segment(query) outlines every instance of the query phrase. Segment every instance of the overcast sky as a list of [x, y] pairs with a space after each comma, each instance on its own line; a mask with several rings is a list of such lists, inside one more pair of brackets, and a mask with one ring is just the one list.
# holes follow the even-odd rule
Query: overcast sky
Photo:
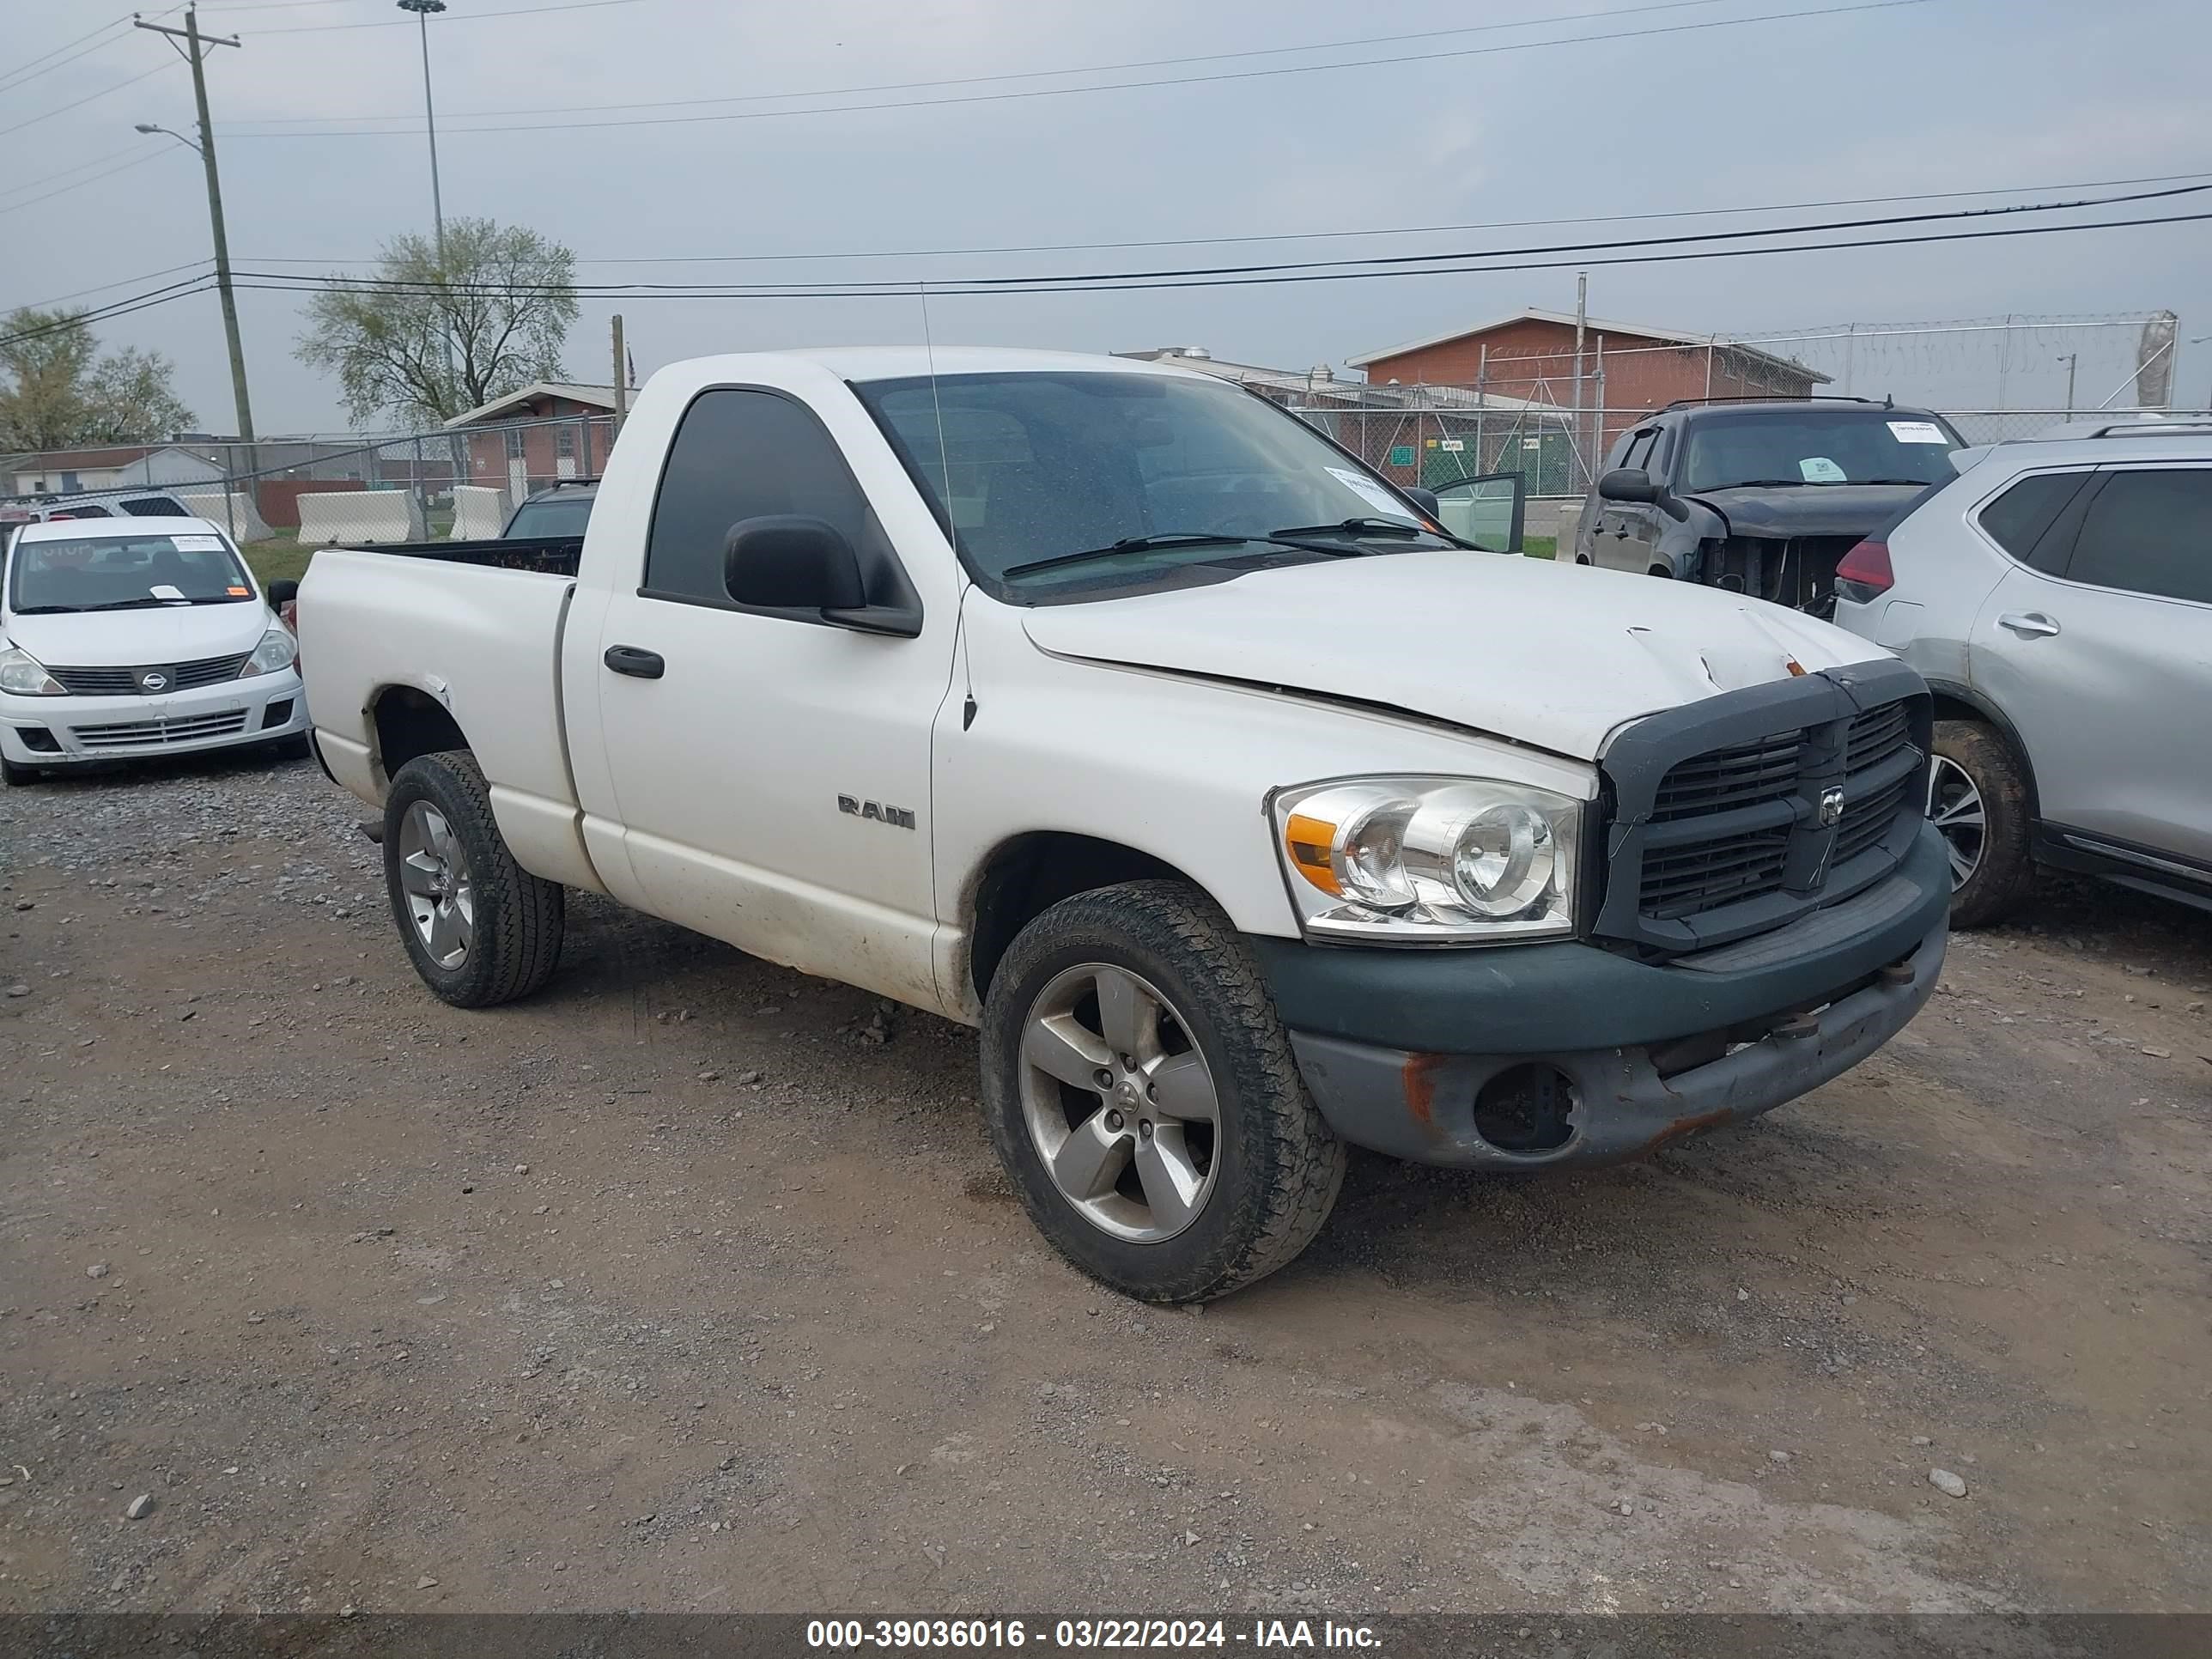
[[[1662, 8], [1610, 0], [851, 0], [809, 6], [762, 0], [453, 0], [430, 27], [446, 211], [531, 225], [576, 251], [581, 281], [958, 276], [1349, 255], [1677, 232], [1723, 222], [1462, 232], [1429, 238], [773, 264], [599, 264], [646, 257], [860, 253], [1494, 223], [2002, 187], [2027, 193], [2136, 176], [2212, 173], [2212, 7], [2199, 0], [1941, 0], [1521, 51], [1484, 48], [1832, 9], [1851, 0], [1727, 0]], [[386, 0], [211, 1], [202, 21], [246, 44], [212, 53], [209, 76], [234, 261], [308, 270], [371, 260], [387, 235], [430, 225], [416, 25]], [[1592, 270], [1592, 313], [1688, 330], [1741, 331], [2000, 317], [2180, 312], [2183, 336], [2212, 332], [2212, 224]], [[114, 283], [94, 304], [156, 284], [132, 279], [210, 252], [198, 162], [167, 139], [136, 139], [134, 121], [192, 127], [190, 76], [156, 36], [126, 30], [0, 90], [0, 128], [87, 100], [6, 137], [0, 191], [0, 309]], [[1531, 305], [1571, 309], [1572, 269], [1311, 285], [936, 301], [937, 341], [1113, 349], [1201, 343], [1219, 356], [1302, 369]], [[812, 343], [920, 341], [923, 319], [915, 299], [586, 300], [566, 362], [574, 379], [607, 379], [607, 313], [623, 311], [640, 373], [687, 355]], [[334, 386], [293, 361], [299, 295], [246, 292], [240, 298], [257, 422], [264, 434], [343, 427]], [[233, 426], [216, 299], [210, 294], [102, 325], [103, 339], [168, 353], [183, 395], [210, 430]], [[1863, 359], [1857, 389], [1987, 402], [1995, 396], [1993, 337], [1905, 337]], [[18, 65], [88, 33], [105, 7], [5, 2], [2, 32]], [[2005, 368], [2013, 404], [2060, 398], [2068, 337], [2042, 333], [2021, 341]], [[1140, 70], [745, 104], [688, 102], [1194, 58]], [[2128, 371], [2125, 331], [2081, 334], [2085, 403]], [[665, 118], [952, 97], [946, 106], [675, 122]], [[1211, 75], [1246, 77], [981, 102], [976, 94]], [[2179, 400], [2212, 393], [2212, 343], [2182, 347]], [[32, 185], [112, 153], [114, 173]], [[2136, 212], [2212, 210], [2210, 194]], [[1407, 60], [1263, 76], [1251, 70]], [[494, 118], [538, 131], [468, 131]]]

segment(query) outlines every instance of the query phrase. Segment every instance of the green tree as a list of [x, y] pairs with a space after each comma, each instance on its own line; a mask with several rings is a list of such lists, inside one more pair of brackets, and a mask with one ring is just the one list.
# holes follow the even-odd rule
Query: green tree
[[193, 426], [194, 414], [174, 392], [172, 366], [161, 354], [128, 349], [102, 356], [81, 310], [43, 311], [25, 307], [0, 319], [0, 450], [42, 451], [93, 444], [148, 442]]
[[574, 258], [571, 250], [523, 227], [503, 227], [490, 219], [461, 218], [447, 222], [442, 262], [434, 238], [404, 234], [387, 243], [371, 277], [338, 276], [308, 304], [309, 327], [296, 345], [299, 360], [335, 375], [351, 416], [363, 422], [379, 414], [443, 421], [538, 380], [560, 379], [562, 344], [579, 314], [573, 283]]

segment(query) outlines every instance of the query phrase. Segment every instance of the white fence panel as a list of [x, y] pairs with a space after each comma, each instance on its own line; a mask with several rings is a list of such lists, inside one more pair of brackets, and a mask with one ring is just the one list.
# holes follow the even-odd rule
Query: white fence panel
[[305, 492], [297, 498], [301, 519], [299, 539], [303, 546], [340, 543], [393, 543], [424, 540], [424, 524], [413, 494], [400, 490]]
[[258, 514], [250, 494], [241, 490], [227, 492], [217, 490], [173, 490], [173, 494], [187, 512], [227, 529], [240, 544], [269, 539], [274, 532]]
[[512, 510], [508, 493], [504, 488], [470, 485], [454, 485], [452, 494], [455, 510], [449, 540], [494, 539], [500, 535]]

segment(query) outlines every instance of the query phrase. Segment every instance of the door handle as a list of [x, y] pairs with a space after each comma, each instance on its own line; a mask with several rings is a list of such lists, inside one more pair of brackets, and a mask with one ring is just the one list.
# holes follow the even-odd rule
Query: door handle
[[608, 669], [618, 674], [646, 679], [657, 679], [664, 676], [666, 663], [659, 653], [624, 644], [608, 647], [602, 659]]
[[2057, 623], [2041, 613], [2008, 613], [1997, 617], [1997, 624], [2024, 638], [2046, 637], [2058, 635], [2062, 630]]

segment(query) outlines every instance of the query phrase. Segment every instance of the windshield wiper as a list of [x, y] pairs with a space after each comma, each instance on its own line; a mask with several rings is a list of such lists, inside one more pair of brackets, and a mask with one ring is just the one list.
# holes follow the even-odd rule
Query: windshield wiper
[[149, 608], [189, 602], [183, 600], [170, 600], [145, 596], [77, 608], [84, 611], [106, 611], [136, 608]]
[[1198, 532], [1173, 532], [1126, 538], [1109, 545], [1014, 564], [1000, 574], [1002, 579], [1123, 555], [1155, 550], [1206, 546], [1229, 546], [1269, 543], [1323, 553], [1339, 553], [1344, 551], [1285, 540], [1279, 535], [1249, 536]]
[[1355, 517], [1333, 523], [1286, 527], [1271, 532], [1272, 537], [1306, 537], [1322, 535], [1340, 535], [1352, 537], [1365, 535], [1383, 535], [1416, 537], [1431, 533], [1424, 527], [1410, 522], [1372, 517]]
[[79, 608], [75, 606], [56, 605], [21, 605], [15, 608], [15, 615], [75, 614]]

